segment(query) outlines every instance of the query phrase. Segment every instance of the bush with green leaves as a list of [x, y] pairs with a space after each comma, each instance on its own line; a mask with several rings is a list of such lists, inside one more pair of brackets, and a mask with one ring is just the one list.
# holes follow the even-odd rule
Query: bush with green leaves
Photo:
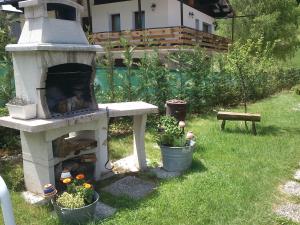
[[12, 37], [11, 32], [11, 26], [15, 19], [9, 15], [0, 11], [0, 69], [5, 72], [2, 76], [0, 73], [0, 106], [4, 106], [6, 102], [10, 99], [11, 99], [14, 94], [14, 88], [13, 69], [13, 65], [10, 53], [8, 53], [5, 49], [6, 45], [13, 43], [15, 43], [15, 39]]
[[300, 85], [298, 85], [293, 88], [293, 89], [295, 93], [295, 94], [300, 95]]
[[[253, 42], [258, 42], [263, 35], [263, 46], [267, 46], [270, 42], [274, 47], [271, 51], [272, 56], [273, 56], [280, 60], [287, 59], [295, 53], [298, 49], [300, 44], [297, 30], [299, 25], [299, 1], [293, 0], [230, 0], [230, 2], [233, 7], [235, 14], [238, 18], [235, 18], [234, 35], [235, 41], [239, 40], [245, 45], [249, 39]], [[232, 19], [227, 19], [225, 20], [218, 20], [218, 31], [221, 36], [226, 36], [231, 38], [232, 34]]]
[[135, 47], [131, 45], [127, 39], [123, 37], [121, 37], [120, 41], [121, 45], [124, 49], [123, 54], [123, 63], [125, 64], [126, 70], [123, 77], [123, 92], [122, 90], [123, 96], [123, 101], [130, 100], [128, 101], [133, 101], [136, 97], [136, 92], [134, 87], [133, 86], [133, 78], [135, 75], [133, 68], [135, 64], [134, 61], [133, 56]]
[[9, 115], [8, 109], [5, 107], [1, 108], [0, 109], [0, 117], [7, 116]]
[[[0, 127], [0, 148], [2, 148], [12, 150], [20, 150], [21, 148], [20, 140], [19, 131], [13, 129], [2, 127]], [[4, 108], [0, 108], [0, 117], [8, 116], [9, 115], [8, 110], [6, 107], [2, 107]]]
[[22, 191], [25, 189], [24, 180], [23, 167], [22, 163], [14, 161], [1, 161], [0, 164], [0, 173], [7, 185], [10, 190], [18, 192]]
[[163, 64], [159, 57], [159, 53], [155, 50], [150, 54], [146, 54], [146, 52], [138, 65], [139, 70], [138, 70], [137, 74], [139, 81], [138, 88], [137, 86], [138, 99], [151, 103], [158, 106], [160, 112], [163, 112], [165, 107], [165, 102], [169, 99], [171, 95], [170, 78], [170, 72], [164, 63]]
[[[179, 98], [188, 102], [189, 110], [191, 112], [199, 113], [211, 110], [216, 107], [224, 107], [237, 105], [243, 103], [247, 112], [247, 102], [255, 101], [264, 98], [284, 89], [289, 89], [300, 82], [300, 70], [285, 68], [282, 63], [273, 57], [273, 51], [274, 45], [267, 43], [262, 38], [257, 41], [248, 40], [246, 43], [238, 41], [231, 45], [228, 53], [213, 54], [209, 54], [199, 47], [183, 49], [171, 53], [167, 57], [160, 55], [158, 51], [154, 49], [151, 54], [145, 53], [143, 58], [137, 64], [138, 68], [133, 71], [132, 66], [136, 65], [133, 61], [133, 56], [134, 48], [130, 47], [127, 41], [127, 49], [124, 54], [127, 55], [126, 68], [125, 75], [122, 76], [122, 85], [116, 85], [116, 90], [120, 89], [121, 97], [116, 98], [120, 101], [126, 101], [139, 100], [148, 102], [158, 106], [162, 114], [165, 109], [165, 102], [170, 99]], [[110, 99], [110, 93], [98, 92], [99, 99]]]
[[76, 195], [65, 192], [56, 200], [56, 201], [58, 205], [64, 208], [74, 209], [79, 208], [81, 208], [85, 206], [84, 198], [80, 195]]
[[159, 145], [174, 147], [182, 147], [186, 146], [186, 142], [184, 130], [184, 127], [180, 127], [176, 118], [169, 116], [164, 116], [160, 119], [159, 123], [157, 139]]
[[257, 42], [253, 42], [249, 40], [244, 44], [240, 42], [236, 42], [231, 46], [229, 51], [227, 55], [225, 55], [225, 70], [234, 75], [237, 79], [240, 93], [244, 107], [244, 111], [247, 112], [247, 102], [252, 99], [259, 98], [269, 95], [265, 91], [269, 91], [269, 83], [271, 76], [273, 67], [275, 69], [275, 62], [273, 59], [271, 54], [273, 46], [269, 45], [265, 46], [263, 44], [263, 40], [261, 39]]

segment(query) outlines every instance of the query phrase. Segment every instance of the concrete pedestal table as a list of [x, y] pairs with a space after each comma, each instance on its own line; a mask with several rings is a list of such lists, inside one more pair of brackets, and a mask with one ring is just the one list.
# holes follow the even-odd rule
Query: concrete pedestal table
[[147, 118], [147, 114], [158, 113], [158, 107], [144, 102], [128, 102], [126, 103], [121, 103], [99, 104], [98, 106], [100, 110], [108, 110], [108, 116], [111, 118], [116, 117], [133, 116], [133, 135], [134, 139], [133, 144], [133, 156], [135, 160], [136, 165], [141, 171], [147, 168], [146, 160], [145, 145], [145, 131]]

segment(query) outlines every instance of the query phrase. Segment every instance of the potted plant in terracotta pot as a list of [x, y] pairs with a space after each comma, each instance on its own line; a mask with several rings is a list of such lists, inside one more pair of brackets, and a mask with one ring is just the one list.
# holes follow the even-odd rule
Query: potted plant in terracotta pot
[[30, 102], [25, 100], [25, 99], [15, 97], [6, 104], [7, 108], [8, 108], [9, 114], [12, 118], [28, 120], [28, 119], [32, 119], [36, 117], [36, 104]]
[[95, 214], [95, 210], [99, 199], [99, 194], [94, 190], [92, 185], [86, 182], [84, 174], [78, 174], [75, 179], [69, 178], [63, 179], [62, 183], [66, 186], [66, 190], [62, 193], [54, 197], [51, 201], [58, 216], [61, 222], [69, 224], [79, 224], [84, 223], [93, 218]]
[[181, 121], [180, 120], [179, 124], [175, 117], [167, 116], [161, 117], [158, 135], [158, 142], [160, 146], [161, 150], [163, 164], [163, 168], [168, 171], [173, 172], [180, 172], [186, 170], [191, 166], [193, 155], [194, 148], [196, 143], [194, 139], [194, 135], [192, 131], [185, 133], [185, 122]]

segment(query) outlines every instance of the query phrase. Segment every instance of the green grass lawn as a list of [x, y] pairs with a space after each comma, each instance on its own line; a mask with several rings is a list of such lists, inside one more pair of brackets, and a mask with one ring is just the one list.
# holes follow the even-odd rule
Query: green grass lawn
[[[272, 212], [273, 207], [280, 203], [284, 198], [278, 190], [279, 185], [291, 178], [295, 169], [299, 166], [300, 158], [300, 111], [291, 110], [300, 104], [300, 96], [286, 92], [249, 106], [251, 112], [258, 112], [262, 114], [262, 121], [258, 126], [258, 136], [254, 136], [249, 132], [245, 131], [243, 123], [228, 121], [226, 131], [220, 132], [220, 124], [216, 119], [216, 115], [202, 115], [188, 119], [189, 129], [194, 131], [197, 136], [198, 145], [191, 170], [179, 178], [166, 181], [157, 180], [148, 174], [141, 174], [144, 178], [154, 180], [158, 185], [157, 190], [147, 198], [137, 201], [126, 198], [116, 198], [106, 193], [100, 193], [102, 201], [118, 209], [117, 214], [113, 217], [105, 220], [97, 224], [126, 225], [159, 225], [163, 224], [178, 225], [199, 224], [208, 225], [286, 225], [291, 223], [277, 218]], [[57, 220], [51, 216], [51, 207], [36, 207], [25, 204], [19, 193], [12, 193], [13, 202], [17, 224], [59, 224]], [[120, 157], [129, 152], [122, 150], [131, 148], [130, 138], [126, 137], [119, 140], [114, 139], [110, 147], [115, 157]], [[159, 151], [156, 147], [151, 134], [148, 134], [146, 146], [148, 154], [153, 161], [159, 160]], [[118, 148], [123, 153], [118, 155]], [[101, 182], [98, 186], [104, 186]]]

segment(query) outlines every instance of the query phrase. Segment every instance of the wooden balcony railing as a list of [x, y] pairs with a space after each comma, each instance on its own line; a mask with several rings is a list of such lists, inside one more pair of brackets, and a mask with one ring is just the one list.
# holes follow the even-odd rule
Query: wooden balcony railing
[[196, 30], [191, 28], [185, 27], [170, 27], [166, 28], [156, 28], [146, 29], [139, 31], [136, 30], [132, 31], [110, 32], [93, 33], [93, 39], [95, 44], [99, 44], [105, 46], [110, 43], [112, 47], [113, 46], [112, 50], [118, 51], [119, 50], [124, 50], [120, 42], [120, 38], [123, 37], [127, 39], [130, 45], [134, 46], [138, 49], [150, 49], [154, 47], [161, 49], [171, 49], [178, 48], [182, 46], [194, 46], [199, 45], [199, 46], [208, 50], [219, 51], [227, 51], [230, 40], [226, 38], [212, 34]]

